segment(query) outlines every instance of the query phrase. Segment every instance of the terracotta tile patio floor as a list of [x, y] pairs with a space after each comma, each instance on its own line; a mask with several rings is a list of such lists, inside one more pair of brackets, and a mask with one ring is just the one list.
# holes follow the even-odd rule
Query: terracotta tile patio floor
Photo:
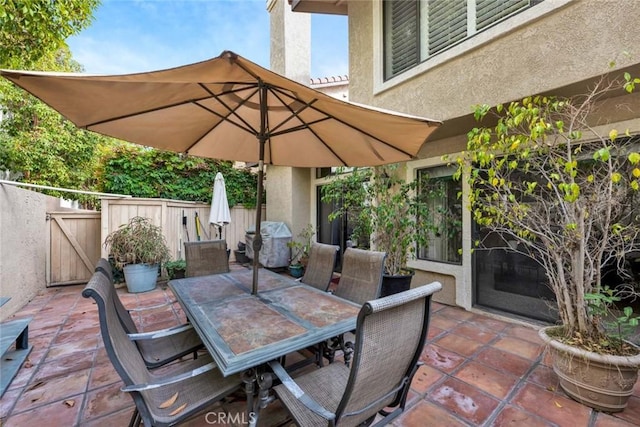
[[[424, 362], [413, 381], [406, 412], [394, 422], [394, 426], [596, 426], [640, 426], [640, 381], [637, 385], [625, 411], [614, 415], [593, 411], [571, 400], [559, 389], [556, 376], [549, 366], [536, 331], [523, 325], [434, 303], [428, 343], [421, 358]], [[21, 369], [0, 401], [0, 425], [7, 427], [31, 425], [64, 426], [126, 426], [134, 407], [131, 398], [119, 390], [122, 384], [108, 359], [101, 340], [95, 303], [81, 296], [82, 285], [46, 289], [17, 313], [14, 318], [34, 317], [29, 327], [29, 340], [33, 350], [27, 362]], [[131, 294], [119, 288], [119, 294], [127, 308], [141, 307], [172, 300], [170, 290], [160, 285], [153, 291], [140, 294]], [[184, 322], [184, 315], [176, 303], [169, 309], [136, 319], [144, 331]], [[261, 413], [260, 425], [270, 426], [290, 425], [286, 413], [277, 401]], [[208, 412], [236, 414], [236, 422], [245, 402], [237, 401], [211, 407]], [[203, 413], [188, 422], [188, 426], [210, 426]], [[218, 425], [223, 424], [223, 417], [217, 416]]]

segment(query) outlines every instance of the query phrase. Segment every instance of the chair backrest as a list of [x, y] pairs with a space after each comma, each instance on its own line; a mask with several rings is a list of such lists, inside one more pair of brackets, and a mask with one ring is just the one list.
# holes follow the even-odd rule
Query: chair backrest
[[112, 282], [114, 280], [112, 267], [110, 263], [107, 259], [103, 258], [100, 258], [97, 263], [94, 271], [99, 271], [106, 275], [108, 279]]
[[324, 244], [322, 243], [312, 242], [309, 254], [309, 259], [303, 276], [301, 282], [326, 292], [329, 287], [333, 273], [339, 249], [339, 246]]
[[139, 332], [129, 312], [122, 303], [113, 285], [113, 279], [112, 268], [108, 260], [101, 257], [95, 268], [95, 272], [103, 273], [111, 285], [110, 288], [114, 295], [112, 299], [116, 309], [116, 312], [124, 328], [126, 333], [130, 334]]
[[375, 299], [380, 296], [386, 253], [382, 252], [358, 249], [354, 248], [348, 248], [344, 253], [340, 279], [335, 294], [338, 296], [359, 304], [363, 304], [367, 301]]
[[94, 299], [97, 305], [101, 333], [109, 359], [125, 384], [128, 385], [148, 383], [151, 378], [144, 362], [136, 346], [129, 338], [118, 316], [114, 302], [116, 296], [111, 283], [104, 273], [95, 272], [82, 292], [83, 297]]
[[192, 277], [229, 272], [229, 268], [227, 250], [227, 245], [225, 240], [211, 240], [207, 241], [184, 242], [185, 249], [186, 271], [185, 273], [186, 277]]
[[442, 288], [440, 282], [433, 283], [365, 303], [359, 313], [356, 330], [354, 357], [344, 394], [336, 412], [337, 423], [342, 422], [349, 425], [356, 425], [374, 415], [380, 410], [388, 406], [404, 405], [409, 382], [415, 373], [426, 339], [429, 324], [431, 295]]

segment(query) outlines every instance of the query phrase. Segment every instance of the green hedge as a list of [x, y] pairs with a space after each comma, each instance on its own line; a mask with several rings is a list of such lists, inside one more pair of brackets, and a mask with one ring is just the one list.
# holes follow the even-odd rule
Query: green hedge
[[176, 153], [131, 145], [118, 146], [104, 157], [99, 181], [103, 187], [101, 191], [147, 198], [162, 198], [210, 203], [215, 176], [218, 171], [224, 175], [229, 206], [241, 204], [247, 207], [256, 207], [257, 176], [247, 168], [238, 169], [233, 167], [233, 162], [187, 156]]

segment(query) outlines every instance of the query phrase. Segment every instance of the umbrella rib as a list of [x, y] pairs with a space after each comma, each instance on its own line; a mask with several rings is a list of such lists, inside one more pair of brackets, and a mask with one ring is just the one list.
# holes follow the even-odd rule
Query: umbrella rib
[[220, 124], [224, 122], [231, 124], [246, 132], [252, 133], [257, 136], [258, 132], [254, 129], [245, 121], [241, 117], [240, 120], [247, 125], [247, 129], [240, 124], [233, 121], [227, 120], [227, 117], [232, 114], [233, 114], [233, 110], [229, 111], [229, 115], [225, 116], [209, 108], [198, 103], [194, 103], [199, 107], [208, 112], [222, 119], [221, 121], [210, 128], [205, 132], [190, 145], [185, 149], [185, 152], [189, 153], [189, 150], [199, 143], [204, 137], [212, 131]]
[[[266, 85], [273, 95], [288, 109], [291, 114], [274, 128], [268, 135], [269, 137], [292, 133], [297, 131], [306, 129], [314, 135], [324, 146], [328, 150], [344, 165], [346, 166], [344, 159], [335, 152], [310, 126], [325, 120], [331, 118], [325, 114], [325, 117], [311, 122], [305, 122], [298, 114], [311, 107], [318, 99], [316, 98], [309, 102], [304, 102], [291, 96], [279, 87], [271, 85]], [[297, 117], [303, 124], [278, 132], [276, 131], [294, 118]], [[295, 111], [290, 107], [294, 103], [302, 104], [302, 107]], [[283, 97], [290, 98], [293, 102], [290, 104], [286, 103]], [[376, 151], [371, 147], [374, 152], [380, 157]], [[269, 148], [271, 151], [271, 144]]]
[[191, 103], [198, 105], [197, 103], [208, 98], [209, 97], [200, 97], [202, 98], [197, 98], [166, 105], [142, 111], [138, 111], [134, 113], [117, 116], [102, 120], [86, 124], [78, 127], [85, 129], [89, 129], [91, 127], [113, 122], [133, 117], [155, 112], [161, 110]]
[[[333, 119], [352, 128], [357, 130], [366, 135], [383, 143], [383, 141], [372, 135], [341, 120], [313, 106], [313, 104], [319, 100], [316, 98], [309, 102], [304, 102], [292, 97], [278, 87], [274, 86], [268, 86], [275, 97], [284, 105], [288, 108], [291, 114], [287, 119], [283, 121], [274, 128], [274, 131], [293, 119], [293, 117], [297, 117], [303, 124], [287, 129], [279, 134], [291, 133], [305, 129], [309, 130], [324, 146], [328, 150], [346, 167], [346, 161], [334, 151], [311, 127], [311, 125], [329, 119]], [[308, 107], [324, 115], [322, 119], [316, 120], [312, 122], [306, 122], [298, 115]], [[303, 107], [295, 112], [280, 96], [291, 98], [296, 102], [303, 104]], [[366, 142], [370, 149], [379, 160], [384, 161], [384, 159], [368, 140]], [[396, 150], [412, 158], [410, 154], [396, 148]], [[269, 134], [272, 136], [278, 135], [275, 131]]]
[[[271, 135], [276, 134], [277, 129], [283, 126], [290, 121], [295, 117], [299, 119], [301, 122], [306, 123], [299, 117], [299, 113], [300, 113], [311, 106], [311, 105], [317, 101], [317, 98], [316, 98], [309, 102], [304, 102], [298, 99], [291, 96], [285, 92], [279, 87], [271, 85], [266, 86], [273, 94], [291, 114], [284, 120], [273, 128]], [[294, 103], [302, 104], [302, 108], [295, 111], [289, 106]], [[285, 101], [280, 95], [290, 98], [293, 102], [291, 104], [287, 104]]]
[[[330, 114], [315, 106], [310, 103], [304, 103], [306, 105], [310, 108], [324, 115], [328, 118], [330, 118], [375, 140], [386, 146], [411, 158], [414, 156], [404, 150], [398, 148], [392, 145], [359, 127], [351, 124], [347, 122], [340, 118]], [[276, 90], [286, 96], [289, 96], [278, 87], [272, 86], [270, 87], [274, 90]], [[376, 155], [382, 160], [382, 159], [376, 151]], [[428, 127], [432, 124], [427, 123]], [[298, 101], [302, 103], [304, 102], [300, 101]], [[316, 99], [314, 102], [318, 100]]]
[[[329, 117], [325, 117], [308, 123], [302, 122], [306, 124], [301, 125], [278, 132], [272, 132], [269, 136], [277, 136], [295, 132], [303, 130], [307, 130], [313, 134], [323, 145], [326, 149], [330, 151], [342, 164], [342, 166], [348, 166], [344, 159], [325, 142], [311, 127], [311, 125], [330, 119]], [[371, 147], [374, 152], [380, 158], [376, 150]]]
[[[259, 88], [255, 85], [248, 85], [247, 88], [255, 87], [255, 91], [250, 96], [243, 98], [239, 97], [235, 94], [236, 90], [226, 91], [221, 94], [217, 94], [211, 91], [201, 83], [200, 86], [214, 98], [224, 107], [228, 110], [229, 114], [223, 115], [212, 110], [198, 103], [195, 103], [199, 106], [225, 120], [228, 120], [229, 115], [233, 115], [246, 125], [246, 129], [232, 121], [231, 123], [235, 124], [242, 129], [249, 131], [257, 135], [259, 130], [253, 128], [250, 123], [245, 120], [240, 115], [236, 114], [236, 110], [242, 106], [254, 95], [258, 92]], [[240, 102], [235, 108], [231, 108], [221, 97], [221, 95], [229, 95], [232, 94], [237, 97]]]
[[[239, 105], [234, 109], [222, 100], [220, 96], [211, 91], [201, 83], [200, 86], [214, 98], [224, 107], [228, 110], [228, 114], [224, 115], [205, 106], [196, 101], [194, 104], [206, 111], [218, 117], [222, 120], [207, 130], [204, 134], [197, 138], [193, 144], [186, 148], [185, 152], [187, 152], [196, 145], [208, 134], [212, 131], [219, 125], [224, 122], [230, 123], [244, 131], [258, 135], [258, 130], [254, 129], [250, 123], [234, 112], [240, 107], [251, 97], [243, 99], [238, 97], [240, 101]], [[234, 121], [228, 120], [229, 115], [233, 115], [239, 119], [246, 127]], [[247, 88], [255, 87], [256, 91], [252, 95], [258, 92], [257, 86], [253, 85], [247, 85]], [[229, 94], [237, 92], [234, 90], [232, 91], [226, 91], [222, 94]]]
[[319, 119], [308, 122], [303, 122], [303, 124], [288, 128], [281, 131], [275, 131], [270, 133], [271, 136], [277, 136], [295, 132], [307, 129], [313, 132], [310, 126], [330, 119], [330, 117], [324, 117]]

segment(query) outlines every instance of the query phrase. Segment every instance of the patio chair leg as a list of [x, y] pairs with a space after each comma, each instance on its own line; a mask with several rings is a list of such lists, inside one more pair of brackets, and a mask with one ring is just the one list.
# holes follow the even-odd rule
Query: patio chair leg
[[337, 349], [342, 349], [342, 336], [338, 337], [335, 337], [323, 343], [323, 348], [324, 346], [323, 353], [324, 357], [328, 360], [329, 364], [333, 363], [335, 359], [335, 353]]
[[350, 341], [343, 344], [344, 360], [345, 366], [349, 367], [351, 362], [352, 356], [354, 352], [354, 344]]
[[[326, 346], [325, 342], [318, 343], [318, 347], [315, 355], [316, 357], [316, 365], [321, 368], [324, 364], [323, 359], [325, 357], [326, 353]], [[333, 362], [330, 359], [329, 363]]]
[[141, 418], [138, 410], [137, 407], [134, 410], [134, 411], [130, 420], [129, 427], [139, 427], [141, 422]]

